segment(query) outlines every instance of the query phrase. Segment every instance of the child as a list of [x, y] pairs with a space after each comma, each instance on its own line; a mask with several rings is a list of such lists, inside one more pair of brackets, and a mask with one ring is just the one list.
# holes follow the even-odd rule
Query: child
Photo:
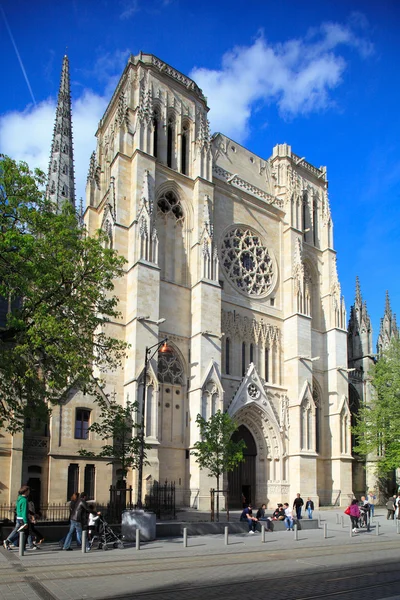
[[96, 536], [97, 526], [97, 522], [101, 514], [100, 512], [96, 512], [93, 505], [89, 505], [90, 511], [88, 518], [88, 543], [87, 550], [90, 551], [93, 542]]

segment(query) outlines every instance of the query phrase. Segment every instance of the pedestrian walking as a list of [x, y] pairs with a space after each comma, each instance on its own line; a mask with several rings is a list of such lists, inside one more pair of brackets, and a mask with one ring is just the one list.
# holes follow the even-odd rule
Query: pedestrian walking
[[68, 551], [72, 550], [71, 546], [72, 538], [75, 531], [76, 533], [78, 546], [81, 546], [82, 542], [82, 525], [86, 523], [87, 525], [87, 515], [89, 514], [90, 510], [86, 502], [87, 495], [85, 493], [81, 493], [79, 498], [76, 502], [70, 519], [70, 528], [63, 546], [63, 550]]
[[24, 542], [24, 549], [27, 541], [27, 535], [29, 523], [28, 514], [28, 497], [30, 493], [30, 487], [25, 485], [21, 487], [18, 493], [18, 497], [16, 503], [16, 521], [14, 529], [8, 537], [3, 542], [4, 549], [10, 550], [10, 544], [16, 544], [20, 531], [25, 531]]
[[301, 511], [302, 507], [304, 504], [304, 502], [300, 495], [300, 493], [297, 493], [296, 497], [293, 503], [293, 509], [295, 509], [296, 513], [297, 520], [300, 520], [301, 518]]
[[32, 500], [28, 499], [28, 510], [29, 528], [27, 533], [28, 537], [28, 544], [30, 549], [36, 550], [40, 550], [40, 544], [44, 541], [44, 537], [41, 533], [36, 527], [36, 520], [37, 516], [35, 506]]
[[395, 502], [396, 496], [394, 496], [390, 498], [389, 499], [386, 503], [387, 512], [387, 516], [386, 519], [389, 520], [394, 520], [395, 508]]
[[352, 530], [354, 534], [358, 532], [358, 524], [360, 516], [360, 511], [357, 500], [353, 499], [349, 508], [349, 514], [352, 526]]
[[374, 517], [374, 510], [377, 499], [377, 498], [376, 494], [374, 490], [369, 490], [367, 496], [367, 500], [370, 507], [370, 513], [371, 517]]
[[306, 502], [305, 509], [307, 511], [309, 520], [310, 519], [312, 519], [312, 515], [314, 508], [314, 504], [310, 497], [308, 497]]

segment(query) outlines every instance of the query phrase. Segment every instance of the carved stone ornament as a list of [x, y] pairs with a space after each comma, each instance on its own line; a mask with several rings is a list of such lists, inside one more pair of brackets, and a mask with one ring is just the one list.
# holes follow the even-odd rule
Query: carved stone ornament
[[261, 243], [260, 236], [256, 234], [248, 228], [238, 226], [228, 231], [222, 242], [221, 249], [221, 263], [228, 279], [234, 287], [244, 294], [253, 297], [264, 297], [272, 290], [276, 277], [276, 268], [269, 250]]

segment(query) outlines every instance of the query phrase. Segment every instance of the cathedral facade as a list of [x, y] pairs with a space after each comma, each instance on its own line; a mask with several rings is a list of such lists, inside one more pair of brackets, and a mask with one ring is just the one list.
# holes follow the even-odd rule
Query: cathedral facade
[[[214, 480], [199, 468], [190, 450], [199, 438], [196, 416], [208, 418], [218, 410], [227, 411], [240, 426], [237, 435], [246, 441], [245, 462], [225, 478], [224, 489], [229, 489], [229, 506], [240, 507], [243, 496], [254, 505], [265, 501], [268, 506], [293, 499], [298, 491], [318, 504], [347, 503], [353, 492], [353, 464], [350, 427], [348, 341], [346, 313], [337, 273], [326, 169], [313, 166], [284, 143], [274, 146], [263, 159], [221, 133], [210, 136], [207, 100], [195, 82], [151, 54], [141, 54], [129, 60], [97, 130], [97, 147], [90, 160], [85, 220], [89, 235], [102, 228], [107, 234], [107, 243], [126, 258], [125, 275], [115, 282], [121, 317], [109, 325], [109, 332], [130, 344], [124, 363], [120, 370], [107, 373], [104, 394], [122, 403], [137, 401], [141, 410], [146, 385], [145, 422], [148, 464], [144, 465], [143, 483], [175, 481], [177, 504], [208, 510]], [[75, 488], [85, 489], [99, 502], [107, 502], [109, 485], [118, 481], [120, 470], [106, 460], [82, 458], [79, 449], [98, 451], [102, 442], [87, 429], [100, 415], [94, 399], [72, 388], [54, 409], [45, 431], [10, 437], [9, 460], [0, 463], [9, 496], [4, 501], [12, 500], [22, 480], [39, 479], [42, 502], [65, 502]], [[170, 352], [153, 356], [144, 379], [146, 348], [155, 347], [166, 337]], [[56, 193], [58, 180], [69, 186], [64, 167], [64, 180], [51, 177], [49, 193]], [[53, 140], [62, 154], [63, 124]], [[137, 486], [137, 471], [128, 474], [128, 483]]]

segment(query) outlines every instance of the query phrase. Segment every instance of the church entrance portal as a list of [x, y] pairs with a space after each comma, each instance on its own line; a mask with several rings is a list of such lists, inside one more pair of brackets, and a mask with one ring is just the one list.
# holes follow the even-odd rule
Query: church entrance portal
[[244, 503], [247, 504], [255, 502], [256, 491], [255, 487], [256, 477], [255, 468], [257, 451], [254, 439], [250, 431], [242, 424], [232, 436], [232, 439], [236, 442], [240, 440], [244, 441], [246, 445], [244, 452], [245, 461], [241, 463], [231, 472], [228, 475], [229, 504], [230, 508], [242, 508]]

